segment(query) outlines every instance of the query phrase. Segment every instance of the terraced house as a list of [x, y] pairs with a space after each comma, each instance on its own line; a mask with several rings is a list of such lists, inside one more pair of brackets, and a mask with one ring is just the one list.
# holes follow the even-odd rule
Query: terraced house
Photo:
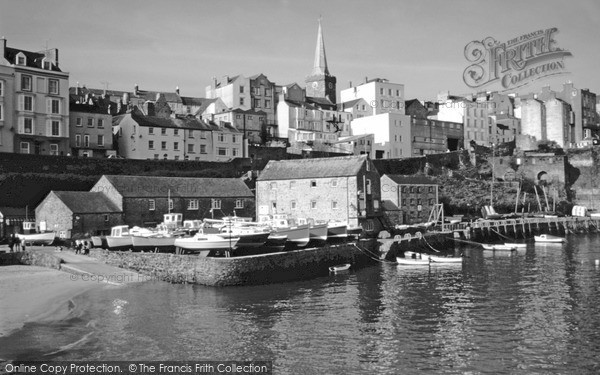
[[0, 38], [0, 151], [29, 154], [64, 155], [69, 154], [69, 133], [68, 129], [69, 97], [68, 82], [69, 74], [60, 70], [59, 66], [58, 49], [49, 49], [39, 52], [34, 52], [8, 47], [6, 39]]

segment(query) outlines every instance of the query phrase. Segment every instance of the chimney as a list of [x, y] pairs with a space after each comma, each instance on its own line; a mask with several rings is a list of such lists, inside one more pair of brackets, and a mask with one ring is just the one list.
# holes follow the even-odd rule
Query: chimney
[[175, 90], [176, 94], [179, 95], [180, 93], [179, 87], [177, 86]]
[[81, 90], [78, 80], [77, 83], [76, 90], [76, 94], [77, 96], [81, 95]]
[[224, 86], [228, 84], [229, 82], [229, 77], [228, 75], [224, 75], [223, 78], [222, 82], [222, 86]]
[[0, 39], [0, 58], [4, 58], [5, 56], [5, 52], [7, 40], [6, 39], [3, 35]]
[[368, 81], [368, 77], [366, 75], [365, 77], [365, 83], [369, 82]]
[[212, 86], [213, 90], [216, 88], [217, 84], [217, 79], [216, 77], [212, 77]]
[[135, 84], [134, 87], [134, 95], [138, 95], [139, 88], [138, 84]]
[[123, 94], [122, 101], [124, 105], [127, 105], [129, 101], [129, 94], [128, 92], [124, 92]]
[[349, 88], [352, 88], [352, 81], [349, 81]]

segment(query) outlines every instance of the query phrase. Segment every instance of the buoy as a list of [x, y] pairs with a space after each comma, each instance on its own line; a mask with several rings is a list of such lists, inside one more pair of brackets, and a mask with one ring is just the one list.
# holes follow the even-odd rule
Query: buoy
[[595, 260], [595, 265], [598, 266], [600, 266], [600, 260], [598, 259]]

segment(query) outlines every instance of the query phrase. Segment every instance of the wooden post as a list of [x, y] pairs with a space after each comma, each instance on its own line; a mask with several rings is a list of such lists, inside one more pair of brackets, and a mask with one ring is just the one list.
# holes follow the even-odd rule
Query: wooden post
[[518, 203], [520, 195], [521, 189], [521, 184], [519, 184], [518, 191], [516, 196], [515, 205], [515, 212], [514, 210], [515, 214], [516, 214], [518, 210]]
[[542, 208], [540, 199], [539, 194], [537, 190], [537, 185], [535, 185], [534, 188], [539, 209], [540, 212], [544, 211], [543, 210]]

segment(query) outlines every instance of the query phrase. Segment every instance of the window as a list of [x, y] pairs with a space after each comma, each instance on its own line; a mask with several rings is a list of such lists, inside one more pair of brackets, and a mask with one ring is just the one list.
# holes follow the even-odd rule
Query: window
[[81, 117], [77, 117], [76, 120], [76, 125], [77, 127], [81, 127], [82, 125], [82, 119]]
[[390, 95], [391, 97], [392, 93], [392, 89], [388, 89], [388, 95]]
[[332, 179], [331, 182], [331, 187], [336, 187], [338, 186], [338, 182], [337, 179]]
[[51, 135], [54, 136], [60, 136], [60, 122], [55, 120], [51, 122]]
[[314, 200], [310, 202], [310, 205], [311, 209], [316, 209], [317, 207], [317, 201], [314, 201]]
[[24, 154], [29, 154], [30, 152], [30, 146], [28, 142], [21, 142], [20, 145], [20, 152]]
[[272, 201], [271, 204], [271, 208], [272, 212], [276, 212], [277, 208], [277, 203], [274, 201]]
[[103, 147], [104, 145], [104, 135], [98, 135], [97, 138], [97, 144], [99, 147]]
[[317, 181], [315, 180], [311, 180], [310, 182], [310, 186], [313, 187], [317, 187]]
[[94, 127], [94, 119], [92, 118], [88, 118], [87, 121], [87, 126], [90, 127]]
[[168, 210], [173, 210], [174, 206], [174, 202], [173, 199], [168, 199]]
[[84, 147], [89, 147], [89, 135], [84, 135]]
[[179, 150], [178, 146], [178, 142], [174, 142], [173, 147], [174, 145], [174, 150]]
[[244, 93], [244, 86], [240, 86], [239, 89], [239, 93]]
[[47, 104], [48, 104], [47, 112], [53, 114], [60, 114], [60, 100], [56, 99], [49, 99]]
[[179, 155], [175, 155], [177, 156], [174, 156], [174, 160], [179, 160], [180, 159]]
[[236, 136], [235, 134], [232, 134], [232, 143], [236, 143], [236, 139], [237, 141]]
[[244, 103], [244, 98], [240, 98], [239, 101], [240, 105], [242, 105], [243, 107]]
[[189, 138], [194, 138], [193, 134], [193, 130], [189, 130], [188, 137]]
[[22, 110], [27, 111], [33, 111], [33, 97], [29, 96], [25, 96], [23, 97], [22, 98], [23, 102], [22, 106]]
[[198, 199], [190, 199], [188, 202], [187, 209], [190, 210], [198, 210], [199, 208], [199, 204]]
[[372, 180], [368, 179], [366, 181], [366, 192], [367, 194], [371, 194], [371, 181]]
[[377, 210], [375, 211], [379, 210], [379, 200], [374, 200], [373, 203], [374, 210]]
[[260, 108], [261, 106], [261, 100], [259, 99], [254, 99], [254, 107], [256, 108]]
[[335, 210], [338, 209], [338, 202], [336, 201], [332, 201], [331, 204], [331, 209]]
[[400, 96], [400, 91], [398, 90], [396, 90], [396, 96]]
[[59, 81], [55, 79], [49, 79], [48, 82], [48, 90], [49, 94], [59, 94]]
[[221, 200], [219, 199], [211, 199], [211, 208], [214, 209], [221, 209]]
[[103, 119], [98, 119], [97, 127], [100, 128], [104, 128], [104, 123]]
[[217, 138], [219, 142], [225, 142], [225, 137], [223, 133], [219, 133]]
[[206, 136], [204, 131], [200, 131], [200, 138], [202, 139], [206, 139]]
[[57, 156], [59, 151], [58, 150], [58, 144], [50, 144], [50, 155], [54, 155]]
[[161, 144], [161, 150], [166, 150], [167, 146], [167, 142], [166, 141], [162, 141]]
[[269, 100], [265, 100], [265, 108], [269, 108], [267, 109], [271, 108], [271, 101]]
[[75, 134], [75, 145], [76, 147], [80, 147], [81, 145], [81, 135], [77, 134], [76, 136]]
[[381, 88], [380, 88], [379, 92], [380, 90], [380, 95], [383, 95], [384, 94], [384, 90], [385, 89]]
[[290, 180], [290, 189], [291, 189], [295, 188], [296, 184], [296, 181], [292, 180], [291, 182]]
[[153, 140], [149, 140], [148, 143], [148, 148], [150, 149], [154, 149], [154, 142]]
[[194, 153], [194, 144], [188, 144], [188, 153]]
[[236, 148], [232, 148], [232, 156], [238, 156], [238, 149]]
[[435, 187], [431, 186], [428, 188], [429, 192], [429, 193], [433, 193], [434, 192], [434, 188]]
[[24, 91], [32, 91], [32, 77], [27, 75], [22, 75], [21, 78], [21, 90]]
[[159, 160], [159, 154], [154, 154], [154, 160]]
[[178, 130], [180, 129], [174, 129], [174, 130], [173, 134], [176, 136], [178, 136]]
[[166, 128], [161, 128], [161, 135], [166, 135]]
[[24, 126], [23, 129], [23, 133], [28, 134], [33, 134], [33, 122], [32, 118], [24, 118], [23, 121]]
[[296, 209], [297, 205], [296, 201], [294, 200], [292, 200], [291, 203], [291, 208], [292, 210]]
[[240, 209], [244, 208], [244, 200], [242, 199], [236, 199], [235, 203], [235, 207], [236, 209]]
[[148, 205], [149, 211], [154, 211], [156, 207], [155, 204], [155, 200], [153, 199], [149, 199], [148, 201]]
[[1, 102], [0, 104], [0, 121], [4, 120], [3, 115], [3, 107]]
[[277, 189], [277, 183], [275, 182], [271, 182], [269, 186], [270, 186], [270, 190], [274, 190]]
[[0, 81], [0, 97], [4, 96], [4, 85], [3, 81]]
[[207, 153], [206, 150], [206, 145], [200, 145], [200, 152], [201, 154], [205, 154]]
[[227, 150], [228, 149], [224, 148], [219, 147], [218, 149], [217, 147], [217, 154], [220, 156], [227, 156]]
[[154, 129], [153, 127], [149, 127], [148, 129], [148, 133], [150, 134], [154, 134]]

